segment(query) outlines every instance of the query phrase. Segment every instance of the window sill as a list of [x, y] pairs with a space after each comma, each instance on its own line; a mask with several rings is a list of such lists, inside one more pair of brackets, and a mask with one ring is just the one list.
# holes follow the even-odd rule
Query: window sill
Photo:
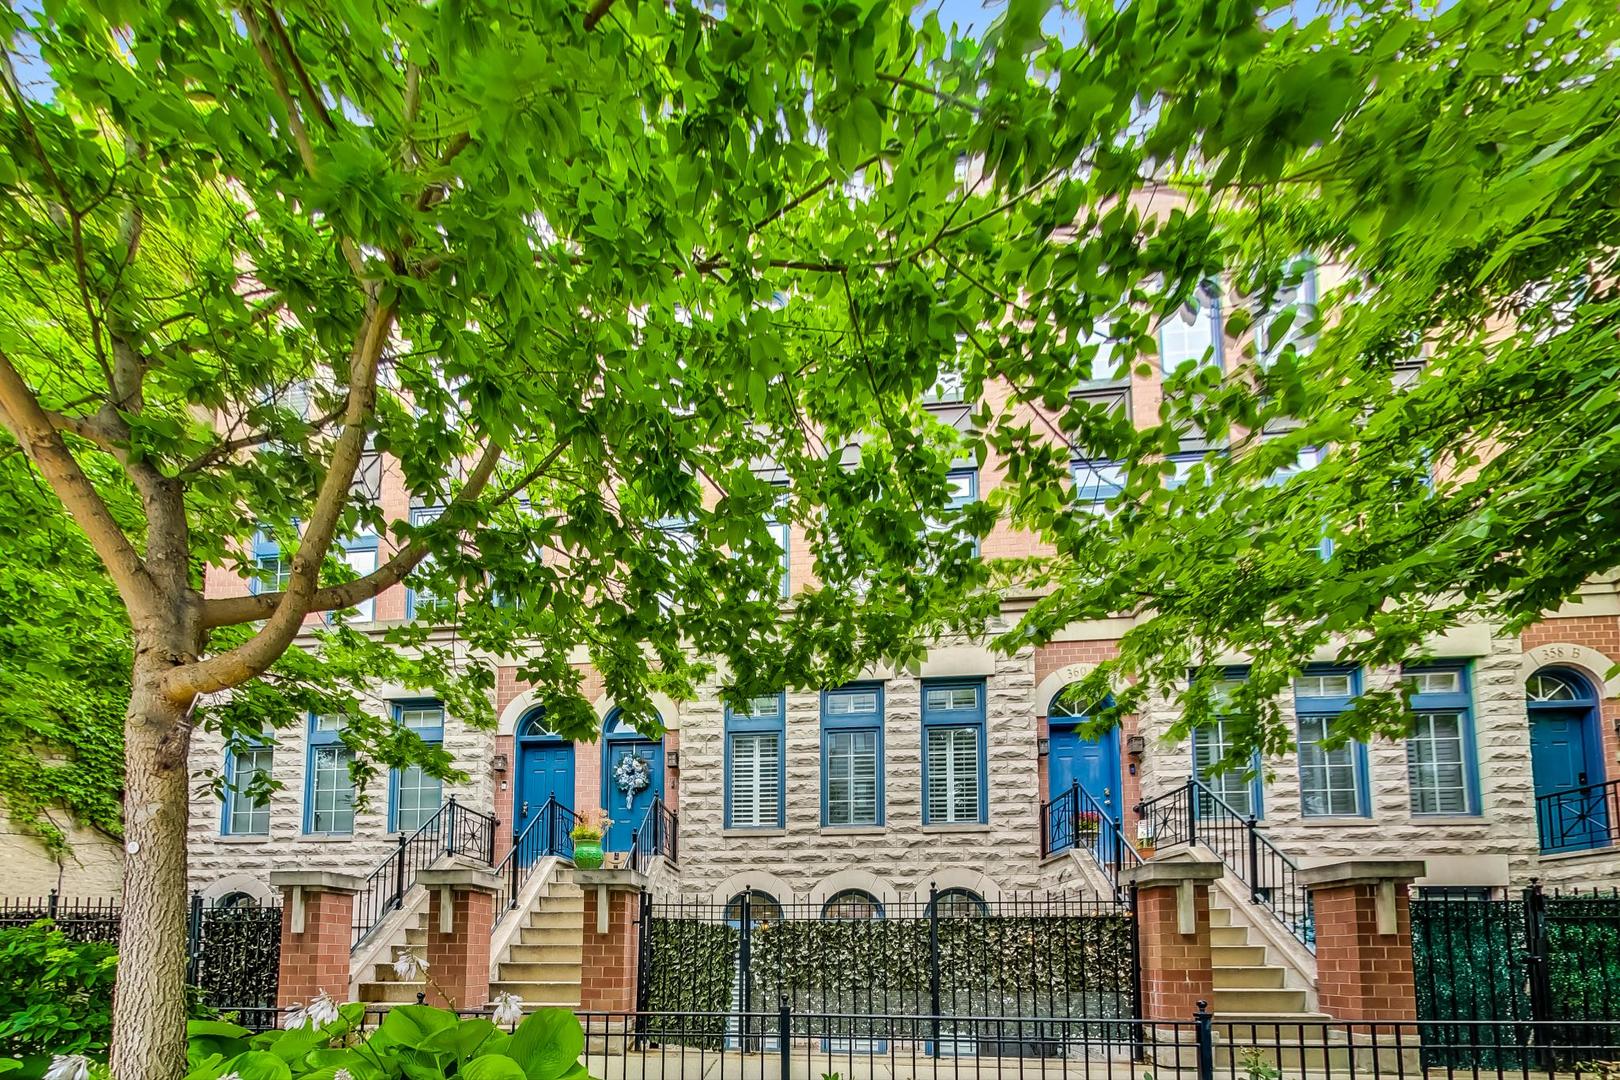
[[1481, 827], [1486, 826], [1490, 823], [1481, 815], [1430, 815], [1412, 814], [1409, 821], [1415, 825], [1453, 827], [1459, 826], [1470, 827]]
[[951, 823], [947, 824], [926, 824], [920, 827], [922, 832], [931, 834], [942, 833], [987, 833], [991, 831], [991, 826], [987, 823]]
[[354, 834], [312, 833], [302, 833], [297, 837], [299, 843], [348, 843], [353, 842], [357, 839]]
[[763, 828], [741, 828], [734, 827], [723, 829], [721, 835], [723, 839], [763, 838], [786, 836], [788, 831], [784, 828], [773, 827]]
[[217, 842], [229, 845], [253, 845], [270, 843], [271, 837], [267, 834], [234, 834], [220, 833], [215, 838]]
[[850, 836], [879, 835], [888, 832], [887, 826], [823, 826], [820, 830], [821, 835], [834, 836]]
[[1371, 817], [1353, 816], [1340, 816], [1306, 817], [1302, 816], [1296, 824], [1309, 828], [1348, 827], [1355, 828], [1359, 827], [1366, 828], [1376, 827], [1380, 824]]

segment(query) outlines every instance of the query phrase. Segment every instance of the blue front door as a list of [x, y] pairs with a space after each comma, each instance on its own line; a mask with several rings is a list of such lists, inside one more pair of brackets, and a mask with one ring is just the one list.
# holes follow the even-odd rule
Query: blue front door
[[[612, 823], [606, 837], [607, 851], [629, 851], [636, 831], [640, 827], [655, 799], [663, 795], [663, 744], [640, 738], [609, 738], [604, 755], [604, 807]], [[620, 761], [631, 754], [646, 761], [649, 783], [638, 792], [628, 793], [618, 783]]]
[[575, 760], [573, 743], [556, 740], [525, 740], [520, 742], [520, 764], [515, 794], [514, 831], [520, 835], [533, 818], [540, 814], [549, 799], [554, 799], [563, 808], [572, 809], [575, 795]]
[[[1115, 824], [1121, 820], [1121, 790], [1117, 727], [1096, 739], [1084, 738], [1074, 725], [1053, 723], [1049, 730], [1048, 774], [1048, 799], [1066, 799], [1066, 794], [1076, 784], [1090, 796], [1091, 802], [1081, 797], [1074, 805], [1064, 804], [1059, 819], [1066, 815], [1076, 816], [1098, 808]], [[1070, 821], [1056, 820], [1049, 823], [1052, 851], [1065, 850], [1090, 837], [1098, 844], [1113, 844], [1118, 829], [1108, 827], [1084, 828], [1076, 817]]]
[[1577, 850], [1602, 845], [1608, 838], [1608, 821], [1605, 789], [1598, 787], [1580, 791], [1603, 780], [1592, 759], [1594, 710], [1588, 707], [1558, 708], [1539, 706], [1530, 711], [1532, 766], [1535, 793], [1538, 797], [1554, 795], [1558, 798], [1540, 800], [1538, 804], [1543, 846], [1550, 850]]

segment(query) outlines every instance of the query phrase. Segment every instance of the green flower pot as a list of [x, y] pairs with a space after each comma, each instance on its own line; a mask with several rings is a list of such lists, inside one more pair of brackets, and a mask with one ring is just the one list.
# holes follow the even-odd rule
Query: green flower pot
[[577, 869], [590, 870], [600, 869], [603, 864], [604, 856], [600, 840], [593, 841], [576, 841], [574, 847], [574, 863]]

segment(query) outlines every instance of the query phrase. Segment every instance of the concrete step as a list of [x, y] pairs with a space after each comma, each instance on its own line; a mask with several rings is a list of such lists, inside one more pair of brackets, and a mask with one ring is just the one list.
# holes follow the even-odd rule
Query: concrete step
[[502, 981], [548, 983], [570, 983], [576, 986], [580, 983], [582, 966], [579, 960], [561, 963], [551, 962], [502, 962], [499, 966], [499, 976]]
[[563, 963], [578, 966], [582, 963], [582, 949], [579, 941], [571, 943], [527, 944], [513, 944], [509, 949], [506, 961], [513, 963]]
[[1240, 946], [1249, 944], [1247, 927], [1236, 926], [1216, 927], [1212, 926], [1210, 932], [1211, 946]]
[[549, 896], [542, 897], [538, 902], [535, 913], [565, 913], [582, 914], [584, 910], [584, 900], [583, 893], [577, 893], [573, 895]]
[[536, 928], [571, 928], [577, 930], [583, 925], [583, 909], [576, 911], [562, 911], [543, 907], [531, 911], [526, 925]]
[[546, 926], [542, 927], [525, 926], [519, 930], [519, 942], [524, 945], [571, 945], [578, 947], [582, 941], [582, 925], [577, 922], [567, 927]]
[[360, 986], [359, 1001], [366, 1002], [415, 1003], [417, 993], [427, 990], [426, 982], [416, 982], [412, 983], [395, 981], [396, 982], [363, 982]]
[[1215, 1006], [1220, 1013], [1249, 1013], [1292, 1014], [1296, 1016], [1304, 1011], [1306, 1006], [1306, 992], [1302, 989], [1289, 989], [1279, 988], [1267, 989], [1234, 987], [1221, 989], [1216, 993]]
[[1243, 946], [1212, 946], [1211, 950], [1212, 964], [1216, 966], [1230, 967], [1259, 966], [1265, 964], [1265, 950], [1263, 946], [1241, 945]]
[[427, 943], [427, 930], [422, 927], [413, 927], [406, 930], [405, 940], [405, 944], [412, 946], [421, 946], [425, 947]]
[[1210, 927], [1226, 927], [1234, 925], [1231, 912], [1229, 908], [1218, 906], [1212, 903], [1210, 909]]
[[578, 983], [552, 983], [520, 981], [502, 980], [491, 984], [491, 995], [502, 992], [513, 994], [520, 998], [527, 1010], [548, 1005], [571, 1006], [577, 1007], [580, 1002], [580, 988]]
[[1213, 971], [1213, 985], [1217, 990], [1242, 988], [1253, 989], [1282, 989], [1285, 985], [1285, 972], [1281, 968], [1262, 966], [1214, 966]]

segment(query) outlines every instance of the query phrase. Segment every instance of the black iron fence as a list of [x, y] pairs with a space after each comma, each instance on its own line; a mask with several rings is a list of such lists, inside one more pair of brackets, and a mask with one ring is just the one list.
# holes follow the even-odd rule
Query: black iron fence
[[1538, 830], [1542, 852], [1564, 852], [1611, 846], [1620, 840], [1620, 779], [1540, 796], [1536, 799]]
[[394, 910], [399, 907], [421, 870], [427, 869], [442, 856], [459, 854], [488, 864], [493, 862], [496, 818], [460, 805], [453, 795], [430, 818], [409, 835], [401, 837], [395, 850], [370, 873], [355, 898], [352, 945], [356, 947]]
[[1308, 890], [1298, 880], [1298, 864], [1270, 841], [1254, 816], [1238, 812], [1197, 778], [1190, 778], [1185, 784], [1157, 798], [1140, 803], [1136, 808], [1158, 850], [1183, 844], [1201, 845], [1214, 853], [1249, 892], [1252, 901], [1268, 910], [1294, 937], [1314, 952], [1315, 943], [1314, 918]]
[[[201, 1004], [238, 1016], [248, 1026], [273, 1026], [279, 980], [281, 908], [234, 902], [207, 902], [200, 894], [192, 893], [187, 928], [188, 984], [196, 989]], [[0, 929], [29, 925], [47, 918], [70, 940], [120, 945], [122, 906], [112, 898], [64, 898], [53, 892], [42, 898], [0, 898]]]
[[1116, 898], [1123, 901], [1128, 890], [1122, 882], [1122, 871], [1142, 862], [1135, 848], [1125, 837], [1121, 824], [1108, 813], [1107, 809], [1077, 782], [1053, 799], [1042, 803], [1040, 814], [1042, 859], [1067, 851], [1079, 851], [1089, 856], [1112, 887]]
[[1418, 1015], [1429, 1060], [1436, 1065], [1469, 1064], [1473, 1048], [1452, 1046], [1457, 1021], [1510, 1027], [1522, 1021], [1538, 1022], [1547, 1046], [1562, 1046], [1562, 1040], [1601, 1030], [1611, 1039], [1620, 1039], [1620, 892], [1548, 893], [1537, 884], [1508, 898], [1420, 897], [1411, 901], [1414, 968]]
[[986, 902], [961, 893], [932, 891], [928, 902], [886, 905], [881, 911], [785, 905], [747, 891], [727, 907], [702, 903], [659, 905], [643, 900], [638, 1001], [646, 1010], [711, 1016], [710, 1038], [721, 1041], [745, 1037], [741, 1017], [779, 998], [808, 1013], [925, 1016], [1057, 1016], [1112, 1020], [1137, 1016], [1139, 999], [1134, 921], [1130, 907], [1096, 899], [1053, 895]]
[[[1183, 1019], [1100, 1023], [1086, 1018], [1049, 1017], [870, 1015], [802, 1011], [780, 1001], [775, 1008], [721, 1017], [696, 1013], [580, 1013], [586, 1036], [582, 1063], [590, 1076], [697, 1080], [708, 1077], [757, 1077], [761, 1080], [812, 1080], [895, 1076], [1128, 1080], [1148, 1074], [1158, 1080], [1276, 1080], [1300, 1077], [1418, 1080], [1427, 1076], [1417, 1035], [1409, 1024], [1331, 1021], [1246, 1021], [1201, 1011]], [[1537, 1078], [1613, 1076], [1620, 1050], [1600, 1026], [1574, 1025], [1569, 1042], [1535, 1068]], [[1528, 1059], [1547, 1038], [1545, 1024], [1525, 1022], [1503, 1026], [1457, 1024], [1458, 1044], [1473, 1049], [1476, 1060]], [[1484, 1064], [1449, 1069], [1446, 1080], [1501, 1078], [1507, 1070]], [[710, 1032], [721, 1021], [738, 1021], [738, 1038], [716, 1040]]]
[[495, 867], [500, 886], [495, 899], [496, 922], [500, 922], [501, 915], [516, 906], [518, 896], [537, 864], [550, 855], [572, 860], [573, 852], [572, 830], [579, 822], [579, 816], [551, 796], [514, 839], [512, 847]]
[[635, 833], [628, 859], [630, 869], [645, 873], [655, 858], [662, 857], [673, 863], [679, 863], [678, 847], [679, 833], [678, 816], [658, 797], [654, 797], [646, 815]]

